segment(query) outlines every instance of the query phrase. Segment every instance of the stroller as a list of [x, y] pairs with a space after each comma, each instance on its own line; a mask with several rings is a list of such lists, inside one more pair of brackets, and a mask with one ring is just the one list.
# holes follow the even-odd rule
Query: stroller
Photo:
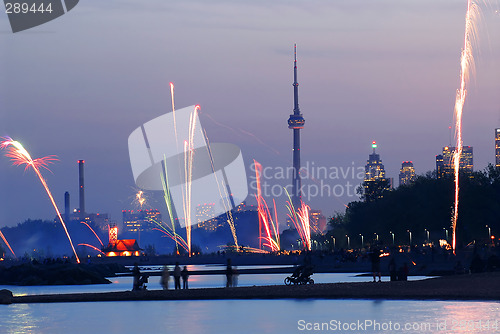
[[142, 274], [135, 285], [134, 283], [133, 290], [134, 291], [143, 291], [147, 289], [146, 283], [148, 283], [148, 281], [149, 275], [145, 274], [143, 274], [143, 276]]
[[313, 266], [309, 265], [301, 265], [303, 266], [298, 266], [292, 274], [291, 276], [286, 277], [284, 281], [285, 285], [298, 284], [314, 284], [314, 280], [310, 277], [313, 273]]

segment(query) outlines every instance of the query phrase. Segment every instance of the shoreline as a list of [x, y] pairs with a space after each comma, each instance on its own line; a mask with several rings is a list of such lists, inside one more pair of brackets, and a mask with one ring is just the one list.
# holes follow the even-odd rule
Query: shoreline
[[221, 288], [212, 288], [181, 290], [157, 290], [90, 293], [38, 295], [14, 296], [3, 304], [17, 303], [46, 303], [79, 302], [128, 301], [179, 300], [263, 299], [377, 299], [400, 300], [447, 300], [470, 301], [500, 301], [500, 272], [487, 273], [432, 278], [416, 281], [394, 282], [366, 282], [332, 283], [290, 286], [283, 285]]

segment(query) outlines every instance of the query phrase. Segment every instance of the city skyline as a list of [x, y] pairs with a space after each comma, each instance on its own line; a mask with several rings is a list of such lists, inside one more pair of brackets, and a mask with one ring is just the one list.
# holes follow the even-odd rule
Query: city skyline
[[[245, 4], [226, 1], [208, 5], [196, 1], [196, 9], [188, 4], [173, 4], [152, 0], [139, 6], [141, 16], [122, 2], [111, 1], [105, 4], [81, 3], [76, 10], [57, 20], [15, 35], [3, 34], [1, 39], [4, 64], [0, 73], [3, 93], [0, 132], [22, 142], [34, 157], [56, 154], [60, 160], [51, 166], [53, 173], [44, 174], [61, 208], [66, 190], [76, 200], [78, 189], [77, 160], [85, 160], [86, 211], [110, 213], [112, 220], [119, 220], [122, 209], [130, 209], [136, 192], [128, 158], [126, 140], [131, 131], [146, 121], [171, 110], [168, 82], [176, 84], [176, 107], [201, 104], [200, 119], [212, 142], [231, 142], [241, 147], [247, 168], [255, 160], [274, 170], [291, 166], [290, 131], [283, 126], [283, 121], [293, 110], [290, 65], [293, 43], [299, 46], [301, 105], [307, 113], [308, 126], [301, 132], [301, 164], [348, 169], [365, 166], [367, 144], [376, 139], [389, 177], [396, 178], [402, 161], [413, 160], [418, 175], [435, 169], [435, 153], [449, 141], [448, 127], [453, 123], [453, 103], [458, 82], [459, 61], [463, 28], [464, 4], [445, 1], [422, 1], [366, 3], [332, 4], [325, 1]], [[495, 163], [492, 129], [500, 126], [500, 114], [496, 94], [500, 88], [500, 39], [495, 37], [500, 28], [500, 18], [492, 9], [483, 9], [483, 26], [481, 32], [481, 53], [477, 60], [477, 74], [469, 92], [464, 115], [464, 143], [474, 147], [475, 170], [482, 170], [489, 163]], [[29, 218], [52, 219], [53, 213], [33, 175], [10, 165], [9, 160], [2, 156], [0, 181], [3, 191], [0, 200], [8, 204], [0, 212], [0, 224], [11, 226]], [[358, 196], [318, 196], [305, 201], [328, 217]], [[346, 178], [318, 180], [345, 187]], [[266, 182], [281, 185], [289, 183], [274, 176]], [[162, 211], [161, 201], [153, 198], [150, 205]], [[0, 31], [10, 30], [6, 19], [0, 22]], [[346, 180], [358, 186], [363, 180], [350, 177]], [[277, 206], [284, 208], [285, 197], [277, 197]], [[316, 185], [312, 180], [304, 180], [305, 185]]]

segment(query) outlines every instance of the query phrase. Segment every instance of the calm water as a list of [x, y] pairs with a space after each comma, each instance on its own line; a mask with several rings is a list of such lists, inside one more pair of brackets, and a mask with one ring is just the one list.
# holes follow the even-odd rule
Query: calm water
[[[2, 314], [0, 322], [2, 333], [184, 333], [291, 333], [320, 332], [306, 329], [316, 326], [326, 326], [324, 332], [343, 333], [487, 333], [500, 332], [493, 327], [500, 317], [500, 304], [489, 302], [398, 301], [340, 300], [216, 300], [212, 301], [155, 301], [133, 302], [70, 303], [54, 304], [22, 304], [1, 306]], [[366, 327], [357, 327], [359, 322], [364, 325], [366, 321], [376, 322], [380, 328]], [[342, 326], [350, 325], [351, 330], [342, 330]]]

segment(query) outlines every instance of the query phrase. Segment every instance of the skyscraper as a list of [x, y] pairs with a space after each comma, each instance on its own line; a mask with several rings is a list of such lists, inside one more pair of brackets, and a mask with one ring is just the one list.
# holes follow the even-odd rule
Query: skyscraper
[[373, 153], [369, 155], [369, 158], [365, 167], [365, 176], [363, 184], [364, 190], [364, 196], [365, 201], [372, 201], [379, 198], [383, 198], [383, 191], [391, 189], [391, 182], [386, 178], [385, 173], [385, 169], [380, 158], [379, 154], [376, 154], [377, 143], [373, 140], [372, 145]]
[[150, 231], [157, 226], [162, 223], [162, 216], [160, 212], [154, 208], [150, 210], [137, 210], [139, 211], [124, 210], [122, 211], [123, 223], [123, 228], [124, 232], [133, 232]]
[[[445, 146], [447, 147], [443, 147], [442, 154], [436, 156], [436, 168], [437, 178], [450, 177], [454, 176], [453, 155], [455, 151], [455, 147]], [[473, 147], [469, 146], [463, 146], [459, 164], [459, 172], [472, 173], [473, 171]]]
[[294, 171], [293, 176], [292, 202], [296, 210], [301, 204], [301, 195], [300, 160], [300, 131], [304, 126], [305, 120], [300, 112], [298, 100], [298, 87], [299, 85], [297, 79], [297, 62], [296, 43], [294, 46], [294, 80], [293, 84], [294, 90], [294, 105], [293, 114], [291, 114], [288, 120], [288, 125], [289, 129], [293, 129], [293, 167]]
[[326, 217], [323, 215], [321, 210], [310, 210], [309, 212], [309, 216], [310, 226], [314, 232], [315, 233], [319, 233], [323, 234], [326, 231], [327, 223]]
[[403, 161], [399, 176], [399, 185], [408, 185], [415, 181], [416, 176], [414, 167], [412, 161]]
[[381, 179], [385, 179], [385, 170], [379, 155], [380, 154], [376, 154], [377, 143], [373, 140], [372, 145], [373, 153], [369, 155], [369, 160], [368, 158], [367, 163], [365, 166], [365, 176], [364, 181], [372, 181]]
[[443, 155], [436, 155], [436, 174], [437, 178], [440, 178], [444, 177], [444, 168]]
[[495, 164], [497, 168], [500, 167], [500, 128], [496, 128], [495, 131]]

